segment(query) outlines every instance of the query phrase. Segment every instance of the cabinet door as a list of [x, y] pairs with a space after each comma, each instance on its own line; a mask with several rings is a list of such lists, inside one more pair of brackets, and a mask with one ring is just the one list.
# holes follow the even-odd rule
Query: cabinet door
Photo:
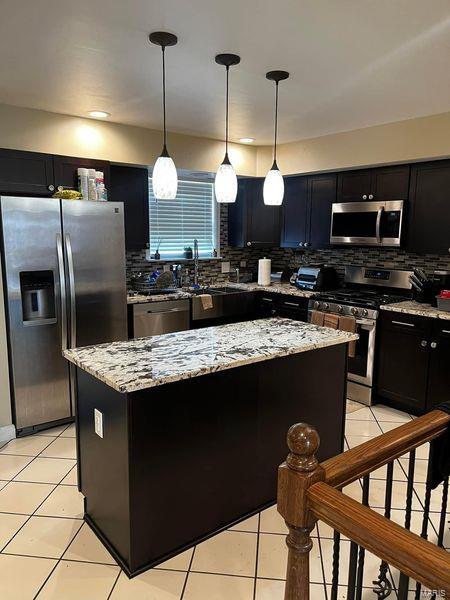
[[371, 192], [371, 169], [364, 169], [362, 170], [346, 171], [338, 174], [338, 182], [337, 201], [341, 203], [344, 202], [368, 200], [368, 197]]
[[308, 177], [287, 177], [285, 180], [285, 194], [282, 207], [281, 247], [285, 247], [296, 248], [301, 247], [308, 242], [308, 229], [307, 225], [308, 217]]
[[250, 182], [249, 192], [246, 197], [247, 204], [246, 207], [247, 216], [246, 245], [250, 247], [266, 247], [279, 246], [280, 240], [280, 217], [281, 207], [277, 206], [265, 206], [263, 199], [263, 186], [264, 180], [261, 178], [255, 178]]
[[54, 156], [54, 167], [55, 185], [73, 189], [78, 189], [78, 168], [96, 169], [95, 170], [104, 172], [104, 180], [107, 191], [109, 191], [110, 183], [110, 163], [106, 161], [86, 158], [82, 158], [58, 156]]
[[125, 235], [125, 241], [126, 249], [130, 250], [135, 249], [143, 249], [149, 247], [149, 200], [148, 177], [148, 170], [144, 168], [139, 168], [113, 165], [111, 168], [111, 176], [110, 199], [114, 201], [124, 202]]
[[434, 325], [433, 333], [431, 337], [430, 350], [430, 362], [428, 386], [427, 409], [431, 410], [437, 405], [449, 399], [450, 389], [450, 321], [437, 321]]
[[376, 377], [377, 385], [377, 396], [389, 404], [389, 400], [393, 401], [394, 405], [416, 413], [424, 412], [426, 406], [427, 382], [429, 355], [429, 343], [426, 330], [422, 326], [421, 322], [401, 313], [391, 313], [395, 316], [387, 316], [383, 314], [378, 323], [379, 331], [377, 349], [378, 365]]
[[251, 178], [238, 178], [238, 189], [236, 201], [230, 205], [225, 205], [228, 212], [228, 244], [232, 247], [243, 248], [246, 244], [247, 216], [246, 207], [251, 190]]
[[308, 179], [308, 192], [310, 207], [309, 245], [315, 249], [325, 248], [330, 247], [331, 213], [332, 205], [336, 200], [336, 194], [337, 178], [336, 174], [327, 174], [325, 175], [310, 176]]
[[450, 160], [412, 165], [409, 201], [409, 211], [407, 241], [408, 250], [414, 252], [448, 254], [450, 250]]
[[21, 151], [2, 149], [0, 152], [0, 194], [7, 195], [48, 196], [54, 192], [53, 165], [53, 156], [45, 154]]
[[409, 193], [410, 165], [401, 165], [399, 166], [393, 166], [374, 169], [372, 171], [371, 194], [374, 200], [384, 201], [407, 200]]

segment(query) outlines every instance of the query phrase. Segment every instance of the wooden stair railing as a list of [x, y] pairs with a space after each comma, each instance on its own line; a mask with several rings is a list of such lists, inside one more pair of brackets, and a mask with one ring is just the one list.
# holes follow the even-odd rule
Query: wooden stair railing
[[[312, 546], [311, 532], [319, 519], [335, 529], [335, 542], [339, 543], [339, 534], [343, 534], [351, 540], [356, 558], [357, 546], [371, 552], [384, 562], [398, 569], [406, 581], [405, 591], [398, 596], [407, 598], [409, 577], [418, 582], [415, 596], [419, 598], [420, 583], [433, 590], [441, 590], [445, 597], [450, 597], [450, 554], [443, 549], [402, 527], [339, 491], [343, 486], [364, 477], [368, 485], [370, 473], [409, 452], [415, 459], [415, 448], [442, 435], [450, 425], [450, 416], [438, 409], [319, 464], [315, 456], [320, 442], [318, 432], [309, 425], [300, 423], [291, 427], [286, 440], [290, 451], [285, 463], [279, 466], [278, 479], [278, 511], [284, 519], [289, 531], [286, 540], [288, 548], [288, 559], [285, 594], [285, 600], [309, 600], [309, 557]], [[337, 593], [337, 581], [333, 582], [332, 599]], [[353, 590], [352, 599], [356, 581], [354, 577], [348, 588]], [[363, 573], [359, 573], [361, 587]], [[365, 500], [368, 504], [368, 486]]]

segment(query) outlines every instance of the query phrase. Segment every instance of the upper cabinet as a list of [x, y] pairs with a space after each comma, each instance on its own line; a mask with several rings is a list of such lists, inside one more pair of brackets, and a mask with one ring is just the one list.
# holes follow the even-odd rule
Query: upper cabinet
[[295, 177], [289, 177], [285, 179], [285, 195], [282, 208], [281, 247], [300, 248], [329, 248], [331, 217], [331, 205], [336, 199], [336, 189], [337, 179], [336, 174], [322, 174], [318, 175]]
[[52, 196], [59, 185], [67, 188], [78, 189], [78, 168], [82, 167], [104, 172], [105, 184], [108, 191], [110, 182], [109, 175], [109, 162], [100, 160], [58, 156], [40, 153], [2, 149], [0, 153], [0, 193], [6, 195], [35, 196]]
[[145, 168], [140, 168], [112, 165], [110, 170], [111, 176], [111, 184], [110, 188], [109, 199], [113, 201], [119, 201], [124, 203], [125, 237], [126, 250], [137, 250], [144, 249], [149, 247], [149, 197], [148, 170]]
[[2, 149], [0, 152], [0, 194], [8, 195], [37, 196], [50, 196], [55, 190], [54, 184], [53, 159], [52, 155], [14, 150]]
[[413, 252], [447, 254], [450, 250], [450, 160], [425, 163], [419, 163], [412, 166], [409, 202], [407, 241], [407, 249]]
[[268, 247], [279, 246], [280, 240], [280, 207], [274, 206], [266, 206], [263, 201], [263, 178], [243, 178], [238, 180], [238, 192], [236, 202], [228, 206], [228, 234], [230, 247]]
[[337, 193], [337, 202], [365, 201], [373, 201], [406, 200], [408, 197], [410, 173], [410, 165], [400, 165], [398, 166], [393, 166], [370, 169], [366, 169], [342, 172], [338, 174]]
[[102, 171], [104, 174], [104, 181], [106, 189], [109, 191], [110, 183], [110, 162], [93, 159], [59, 156], [54, 156], [54, 173], [55, 187], [62, 186], [66, 188], [78, 189], [78, 168], [94, 169], [97, 171]]

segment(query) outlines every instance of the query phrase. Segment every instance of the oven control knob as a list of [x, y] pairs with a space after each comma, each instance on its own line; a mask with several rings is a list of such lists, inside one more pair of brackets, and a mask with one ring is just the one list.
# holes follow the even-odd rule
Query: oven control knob
[[354, 306], [351, 310], [351, 313], [355, 316], [357, 316], [359, 313], [358, 309], [355, 307]]
[[337, 311], [338, 313], [342, 313], [343, 311], [343, 307], [342, 305], [338, 305], [337, 307]]
[[368, 315], [368, 311], [367, 309], [363, 309], [362, 314], [363, 316], [367, 316]]
[[315, 309], [319, 309], [321, 305], [319, 301], [315, 301], [313, 305], [313, 306]]
[[329, 309], [329, 305], [326, 301], [323, 305], [323, 307], [325, 310]]

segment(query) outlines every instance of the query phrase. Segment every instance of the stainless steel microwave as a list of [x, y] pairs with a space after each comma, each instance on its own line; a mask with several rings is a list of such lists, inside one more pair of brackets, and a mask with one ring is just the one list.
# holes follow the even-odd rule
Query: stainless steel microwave
[[404, 201], [388, 201], [374, 202], [361, 202], [333, 203], [332, 210], [330, 240], [331, 244], [387, 246], [398, 247], [401, 241]]

